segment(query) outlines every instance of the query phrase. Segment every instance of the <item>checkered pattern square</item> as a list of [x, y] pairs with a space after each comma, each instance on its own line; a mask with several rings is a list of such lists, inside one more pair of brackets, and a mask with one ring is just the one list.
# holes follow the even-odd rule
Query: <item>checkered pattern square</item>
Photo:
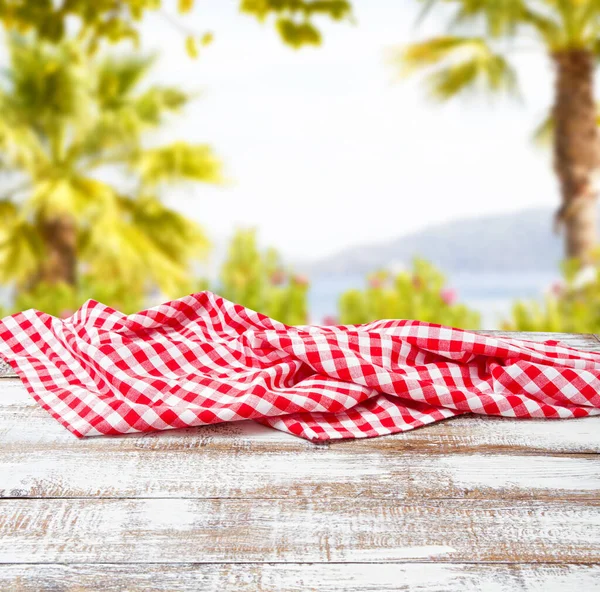
[[523, 418], [572, 418], [600, 414], [600, 353], [574, 350], [557, 342], [541, 343], [484, 335], [413, 320], [383, 320], [362, 325], [290, 327], [208, 292], [201, 292], [128, 316], [92, 300], [87, 302], [70, 318], [58, 319], [32, 309], [0, 320], [0, 357], [9, 362], [35, 400], [77, 437], [142, 432], [251, 419], [313, 441], [379, 436], [412, 429], [465, 413]]

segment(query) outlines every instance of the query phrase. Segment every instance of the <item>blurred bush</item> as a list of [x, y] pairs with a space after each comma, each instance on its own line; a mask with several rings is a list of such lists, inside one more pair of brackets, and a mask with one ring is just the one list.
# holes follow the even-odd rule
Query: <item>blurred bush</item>
[[595, 253], [592, 264], [582, 266], [576, 261], [569, 261], [563, 264], [563, 280], [555, 283], [541, 302], [516, 302], [513, 307], [511, 317], [503, 321], [501, 326], [502, 330], [595, 333], [600, 333], [600, 281], [599, 277], [600, 261], [600, 251]]
[[71, 316], [88, 298], [104, 303], [110, 303], [111, 307], [128, 314], [142, 310], [145, 305], [145, 295], [143, 291], [132, 286], [128, 287], [113, 282], [99, 281], [91, 277], [84, 277], [75, 287], [65, 283], [50, 284], [40, 283], [30, 291], [19, 294], [16, 298], [13, 308], [13, 313], [33, 308], [40, 310], [57, 317], [64, 318]]
[[420, 259], [416, 259], [411, 270], [393, 274], [387, 271], [380, 271], [369, 276], [367, 289], [363, 290], [351, 290], [344, 293], [339, 300], [339, 323], [344, 324], [360, 324], [381, 319], [414, 319], [468, 329], [477, 329], [480, 325], [480, 317], [478, 313], [457, 302], [457, 293], [450, 287], [446, 286], [445, 278], [432, 264]]
[[[308, 281], [304, 276], [294, 274], [284, 267], [277, 252], [271, 248], [261, 252], [257, 244], [256, 233], [254, 229], [240, 229], [234, 235], [230, 245], [227, 257], [220, 274], [220, 280], [212, 289], [223, 297], [289, 325], [306, 324], [308, 318], [307, 303]], [[199, 288], [205, 289], [211, 286], [205, 281]]]
[[[308, 281], [304, 276], [295, 274], [284, 267], [276, 250], [271, 248], [261, 251], [258, 246], [255, 230], [243, 229], [237, 231], [231, 241], [226, 259], [221, 267], [219, 281], [213, 282], [202, 278], [194, 287], [197, 291], [212, 290], [228, 299], [290, 325], [306, 324], [308, 319], [307, 303]], [[95, 276], [83, 275], [75, 286], [64, 283], [38, 283], [33, 289], [17, 294], [14, 304], [7, 310], [0, 309], [1, 315], [33, 308], [64, 318], [73, 314], [87, 299], [93, 299], [109, 305], [124, 313], [134, 313], [148, 306], [148, 287], [143, 284], [124, 284], [117, 281], [106, 281]], [[183, 292], [174, 296], [184, 296]]]

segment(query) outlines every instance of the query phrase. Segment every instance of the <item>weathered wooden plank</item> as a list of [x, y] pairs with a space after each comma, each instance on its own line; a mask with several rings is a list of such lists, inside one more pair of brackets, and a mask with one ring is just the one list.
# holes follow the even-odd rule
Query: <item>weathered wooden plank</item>
[[415, 590], [422, 592], [479, 592], [483, 591], [506, 592], [564, 592], [570, 590], [592, 592], [600, 590], [600, 565], [552, 565], [432, 564], [415, 563], [401, 564], [380, 564], [311, 564], [197, 565], [191, 564], [125, 565], [119, 564], [97, 565], [0, 565], [0, 589], [15, 592], [37, 592], [50, 591], [73, 592], [125, 590], [129, 592], [199, 592], [323, 592], [389, 592]]
[[301, 449], [295, 452], [273, 446], [268, 454], [236, 449], [232, 451], [204, 449], [177, 450], [135, 449], [125, 451], [89, 449], [83, 444], [79, 450], [46, 450], [29, 446], [0, 450], [0, 497], [168, 497], [277, 498], [321, 496], [330, 498], [363, 497], [409, 500], [450, 498], [493, 499], [554, 499], [567, 498], [600, 499], [600, 455], [566, 456], [528, 456], [489, 454], [445, 454], [369, 449], [356, 450], [351, 447]]
[[[182, 451], [203, 450], [248, 451], [270, 453], [275, 449], [292, 451], [322, 449], [329, 445], [318, 445], [249, 421], [143, 434], [78, 439], [61, 426], [29, 396], [19, 381], [15, 380], [0, 381], [0, 438], [3, 450], [60, 451], [134, 451], [142, 449], [152, 451]], [[600, 416], [573, 420], [515, 420], [495, 417], [473, 416], [462, 416], [416, 430], [384, 437], [332, 443], [328, 446], [339, 448], [346, 446], [358, 451], [389, 448], [395, 451], [454, 453], [465, 453], [564, 454], [600, 453]]]
[[401, 435], [320, 446], [250, 422], [113, 438], [75, 438], [32, 401], [19, 383], [12, 383], [1, 390], [0, 421], [0, 497], [282, 497], [320, 494], [332, 497], [361, 496], [412, 499], [448, 497], [497, 498], [506, 499], [539, 497], [548, 499], [569, 497], [596, 498], [600, 489], [600, 455], [580, 455], [600, 450], [600, 418], [566, 421], [521, 421], [471, 417], [460, 418]]
[[98, 563], [163, 563], [346, 562], [409, 562], [413, 560], [451, 562], [600, 563], [600, 502], [553, 502], [443, 501], [406, 504], [388, 500], [351, 499], [333, 500], [316, 497], [312, 499], [276, 500], [209, 500], [171, 499], [87, 500], [71, 499], [41, 500], [24, 499], [0, 500], [0, 563]]
[[486, 330], [481, 330], [476, 333], [493, 336], [503, 336], [517, 339], [521, 339], [540, 342], [549, 340], [558, 341], [570, 347], [586, 350], [600, 350], [600, 343], [595, 334], [589, 333], [568, 333], [546, 332], [532, 332], [510, 331]]

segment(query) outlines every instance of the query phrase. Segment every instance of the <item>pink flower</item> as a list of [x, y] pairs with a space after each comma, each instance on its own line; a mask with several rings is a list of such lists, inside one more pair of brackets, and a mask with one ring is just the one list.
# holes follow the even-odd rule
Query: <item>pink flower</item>
[[308, 286], [309, 282], [308, 278], [306, 276], [302, 275], [297, 275], [295, 276], [294, 277], [294, 282], [299, 285], [303, 287], [304, 287]]
[[556, 281], [551, 284], [550, 289], [550, 293], [554, 296], [558, 298], [559, 297], [564, 293], [564, 284], [560, 281]]
[[374, 276], [369, 277], [368, 282], [369, 287], [373, 289], [378, 289], [382, 288], [384, 284], [384, 280], [381, 276], [377, 275], [372, 275]]
[[453, 305], [457, 300], [458, 296], [457, 291], [453, 288], [443, 288], [440, 293], [440, 297], [445, 304], [449, 306]]
[[338, 323], [338, 319], [333, 315], [326, 315], [323, 319], [322, 325], [337, 325]]
[[277, 269], [272, 273], [270, 277], [270, 281], [272, 284], [277, 286], [283, 284], [285, 281], [285, 274], [283, 270], [279, 269]]

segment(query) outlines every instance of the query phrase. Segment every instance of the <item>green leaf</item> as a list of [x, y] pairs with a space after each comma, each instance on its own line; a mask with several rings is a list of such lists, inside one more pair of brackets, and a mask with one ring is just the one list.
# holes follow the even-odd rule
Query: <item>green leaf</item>
[[286, 43], [295, 48], [299, 48], [306, 45], [313, 45], [317, 46], [321, 44], [322, 39], [320, 33], [315, 26], [308, 22], [297, 23], [290, 19], [286, 18], [279, 18], [276, 23], [277, 29], [281, 37]]
[[186, 13], [190, 12], [193, 8], [194, 4], [194, 0], [178, 0], [178, 8], [179, 12], [183, 14]]
[[80, 220], [92, 218], [100, 211], [110, 206], [115, 198], [114, 190], [108, 185], [98, 180], [82, 177], [50, 179], [41, 181], [35, 186], [30, 199], [26, 203], [22, 210], [40, 219], [51, 218], [57, 215], [68, 215]]
[[165, 182], [173, 182], [189, 180], [213, 183], [221, 182], [221, 165], [208, 145], [193, 145], [183, 142], [176, 142], [170, 145], [146, 150], [142, 152], [134, 165], [140, 173], [145, 184], [150, 185]]
[[446, 100], [472, 89], [476, 89], [494, 92], [517, 92], [517, 80], [515, 72], [504, 56], [493, 52], [484, 39], [475, 37], [464, 37], [442, 36], [408, 46], [396, 54], [395, 61], [405, 75], [424, 69], [429, 72], [426, 81], [431, 97], [441, 100]]
[[240, 12], [252, 15], [263, 22], [272, 17], [281, 39], [287, 44], [296, 49], [308, 45], [321, 45], [322, 35], [313, 18], [320, 16], [327, 16], [334, 20], [340, 20], [351, 17], [351, 3], [346, 0], [242, 0], [240, 4]]
[[193, 36], [187, 36], [185, 43], [186, 50], [189, 56], [193, 58], [197, 58], [199, 54], [198, 49], [196, 38]]

